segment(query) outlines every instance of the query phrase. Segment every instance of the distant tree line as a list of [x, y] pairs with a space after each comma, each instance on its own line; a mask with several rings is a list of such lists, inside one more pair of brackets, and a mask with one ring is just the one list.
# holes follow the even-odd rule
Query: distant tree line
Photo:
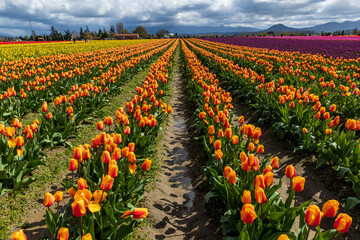
[[[116, 34], [128, 34], [129, 32], [124, 26], [122, 22], [118, 22], [115, 26], [111, 25], [109, 30], [103, 28], [99, 28], [98, 31], [94, 30], [90, 31], [89, 27], [86, 24], [85, 28], [80, 27], [79, 31], [71, 31], [67, 29], [63, 32], [56, 29], [55, 26], [51, 26], [49, 35], [37, 35], [33, 29], [30, 36], [26, 35], [24, 37], [20, 36], [18, 37], [22, 40], [29, 41], [58, 41], [81, 40], [93, 40], [110, 39], [114, 39]], [[171, 35], [168, 30], [164, 29], [159, 29], [154, 36], [148, 33], [145, 27], [141, 26], [138, 26], [131, 32], [139, 34], [139, 37], [144, 39], [151, 38], [162, 38], [177, 37], [177, 34]], [[10, 41], [14, 39], [10, 38], [6, 39]]]

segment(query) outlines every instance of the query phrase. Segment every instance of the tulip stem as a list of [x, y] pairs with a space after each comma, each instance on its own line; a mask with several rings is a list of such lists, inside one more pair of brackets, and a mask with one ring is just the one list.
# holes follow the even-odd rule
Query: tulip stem
[[83, 230], [82, 221], [82, 217], [80, 217], [80, 224], [81, 232], [81, 236], [83, 236]]
[[309, 236], [310, 230], [310, 226], [308, 224], [308, 229], [307, 234], [305, 240], [307, 240]]

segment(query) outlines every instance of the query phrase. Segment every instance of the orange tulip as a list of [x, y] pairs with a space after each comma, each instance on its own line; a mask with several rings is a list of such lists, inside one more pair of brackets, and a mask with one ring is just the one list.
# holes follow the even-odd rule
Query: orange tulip
[[214, 142], [214, 146], [215, 150], [221, 149], [221, 140], [217, 140]]
[[73, 158], [79, 160], [81, 162], [82, 162], [83, 152], [83, 148], [81, 147], [74, 147], [73, 154]]
[[19, 231], [13, 233], [12, 236], [12, 240], [27, 240], [27, 238], [25, 234], [21, 228]]
[[204, 112], [200, 112], [199, 114], [199, 118], [202, 120], [204, 120], [206, 117], [206, 113]]
[[135, 208], [133, 211], [133, 217], [136, 219], [142, 219], [146, 218], [149, 213], [147, 208]]
[[293, 178], [292, 188], [297, 192], [299, 192], [303, 191], [305, 182], [305, 178], [304, 178], [300, 176], [297, 176]]
[[118, 174], [118, 166], [116, 160], [111, 160], [110, 162], [109, 160], [108, 171], [108, 175], [109, 175], [113, 178], [115, 178]]
[[241, 211], [241, 220], [246, 224], [251, 224], [257, 217], [255, 209], [253, 205], [251, 204], [244, 204]]
[[215, 159], [219, 160], [223, 157], [223, 153], [222, 153], [221, 149], [217, 149], [219, 150], [215, 150]]
[[128, 144], [128, 147], [130, 152], [134, 152], [135, 150], [135, 143], [131, 142]]
[[74, 187], [70, 187], [72, 188], [69, 188], [67, 192], [71, 198], [74, 198], [75, 192], [76, 194], [76, 189]]
[[111, 189], [114, 181], [113, 177], [112, 179], [111, 176], [107, 175], [104, 178], [104, 175], [100, 186], [100, 187], [102, 190], [107, 191]]
[[333, 103], [329, 109], [330, 112], [334, 112], [336, 109], [336, 105], [334, 104]]
[[98, 121], [96, 124], [97, 129], [101, 131], [102, 130], [104, 129], [104, 123], [102, 121]]
[[135, 172], [137, 167], [137, 165], [136, 164], [129, 164], [129, 171], [132, 176]]
[[16, 147], [20, 148], [24, 146], [24, 138], [22, 136], [18, 136], [16, 139]]
[[266, 186], [267, 187], [271, 186], [273, 183], [274, 174], [270, 171], [268, 172], [264, 175], [264, 182]]
[[232, 132], [231, 128], [226, 128], [225, 132], [225, 136], [230, 139], [231, 137], [232, 139]]
[[46, 116], [46, 118], [50, 120], [52, 117], [52, 113], [50, 111]]
[[296, 173], [295, 168], [291, 165], [289, 165], [286, 167], [285, 174], [288, 178], [292, 178], [296, 176]]
[[69, 165], [68, 169], [70, 170], [68, 171], [74, 171], [78, 169], [78, 160], [77, 160], [73, 158], [71, 159], [70, 160]]
[[103, 163], [108, 163], [111, 159], [110, 153], [109, 152], [105, 150], [105, 152], [104, 150], [101, 156], [101, 159]]
[[263, 172], [263, 176], [264, 175], [268, 172], [272, 172], [273, 170], [272, 166], [271, 165], [267, 165]]
[[326, 135], [330, 135], [332, 133], [332, 129], [326, 129], [325, 132]]
[[150, 159], [146, 158], [141, 167], [144, 171], [149, 171], [150, 167], [152, 163], [152, 161]]
[[241, 199], [242, 203], [245, 204], [251, 204], [251, 192], [247, 190], [244, 190], [243, 195]]
[[232, 139], [231, 140], [233, 145], [235, 145], [239, 143], [239, 137], [236, 135], [232, 136]]
[[42, 105], [42, 110], [43, 112], [47, 112], [48, 110], [48, 106], [46, 101], [44, 101]]
[[68, 228], [67, 228], [64, 227], [60, 228], [57, 234], [57, 240], [68, 240], [69, 238], [69, 232]]
[[340, 213], [336, 219], [334, 225], [334, 227], [338, 232], [342, 233], [346, 233], [349, 229], [352, 223], [352, 218], [348, 215], [344, 213]]
[[78, 199], [80, 200], [75, 200], [71, 205], [73, 212], [73, 214], [77, 217], [81, 217], [85, 215], [86, 213], [86, 208], [85, 203], [83, 199]]
[[55, 198], [51, 193], [47, 192], [44, 197], [43, 204], [45, 207], [49, 207], [54, 203], [55, 199]]
[[321, 218], [321, 212], [318, 206], [314, 205], [309, 205], [306, 211], [305, 220], [307, 224], [311, 226], [316, 227], [320, 224]]
[[215, 129], [213, 125], [210, 125], [208, 128], [208, 134], [210, 135], [214, 135], [215, 133]]
[[105, 116], [104, 123], [105, 124], [109, 126], [113, 124], [113, 120], [112, 117], [108, 116], [106, 118]]
[[243, 163], [243, 162], [248, 160], [248, 157], [247, 157], [245, 152], [241, 151], [243, 152], [241, 152], [239, 157], [242, 163]]
[[120, 216], [122, 217], [120, 218], [128, 218], [131, 214], [132, 216], [132, 211], [128, 210]]
[[255, 197], [256, 201], [260, 204], [265, 203], [267, 199], [264, 191], [263, 188], [259, 187], [255, 188]]
[[97, 190], [93, 193], [93, 197], [94, 201], [98, 203], [103, 202], [108, 194], [102, 190]]
[[251, 142], [250, 142], [247, 148], [250, 152], [253, 152], [255, 149], [255, 145]]
[[85, 179], [80, 177], [77, 182], [78, 188], [78, 190], [86, 189], [88, 187], [87, 183]]
[[129, 155], [129, 148], [128, 147], [124, 147], [122, 150], [122, 156], [124, 157], [128, 157]]
[[270, 163], [270, 165], [273, 167], [271, 168], [278, 169], [279, 167], [279, 159], [276, 155], [275, 157], [273, 157]]
[[56, 202], [61, 202], [63, 199], [63, 192], [61, 191], [57, 191], [56, 193], [55, 191], [54, 197]]
[[290, 238], [285, 234], [281, 234], [278, 238], [277, 240], [290, 240]]
[[257, 175], [255, 181], [255, 188], [259, 187], [261, 188], [265, 188], [264, 176], [262, 175]]
[[85, 234], [87, 235], [82, 236], [81, 240], [92, 240], [92, 237], [90, 233]]
[[126, 126], [124, 132], [125, 135], [129, 135], [130, 133], [130, 127]]
[[114, 143], [119, 144], [122, 142], [122, 135], [120, 134], [114, 134], [113, 137]]
[[259, 145], [256, 152], [259, 154], [262, 154], [264, 151], [264, 146], [263, 145]]
[[339, 209], [339, 202], [335, 200], [329, 200], [323, 205], [322, 210], [322, 211], [326, 217], [334, 217]]
[[238, 120], [239, 123], [242, 124], [244, 123], [244, 116], [240, 116]]
[[136, 156], [134, 152], [129, 152], [128, 158], [128, 162], [131, 164], [134, 164], [136, 161]]
[[121, 158], [121, 149], [116, 147], [116, 149], [115, 147], [112, 153], [111, 158], [112, 159], [113, 159], [117, 161], [118, 160]]

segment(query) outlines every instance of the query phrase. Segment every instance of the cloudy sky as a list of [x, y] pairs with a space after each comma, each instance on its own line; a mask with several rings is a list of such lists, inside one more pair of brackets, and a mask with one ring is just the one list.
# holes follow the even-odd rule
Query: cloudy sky
[[135, 0], [0, 0], [0, 34], [15, 35], [30, 35], [29, 21], [37, 34], [49, 34], [52, 25], [59, 31], [68, 30], [72, 31], [88, 25], [91, 31], [101, 28], [109, 29], [113, 25], [120, 21], [124, 23], [124, 28], [131, 30], [140, 25], [147, 27], [154, 26], [177, 26], [182, 25], [195, 26], [215, 26], [222, 25], [235, 27], [241, 26], [265, 29], [275, 24], [282, 23], [291, 27], [307, 27], [332, 21], [341, 22], [348, 20], [359, 20], [360, 5], [358, 0], [214, 0]]

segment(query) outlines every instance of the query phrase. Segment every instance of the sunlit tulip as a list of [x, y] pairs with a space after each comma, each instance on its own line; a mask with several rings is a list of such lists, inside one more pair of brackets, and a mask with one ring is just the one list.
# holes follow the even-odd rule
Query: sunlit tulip
[[87, 235], [82, 236], [81, 240], [92, 240], [93, 239], [90, 233], [85, 234]]
[[267, 165], [263, 171], [263, 175], [264, 175], [268, 172], [272, 172], [273, 170], [272, 166], [271, 165]]
[[61, 228], [60, 228], [57, 234], [57, 240], [68, 240], [69, 238], [69, 232], [68, 228], [64, 227], [63, 227]]
[[221, 150], [222, 149], [217, 149], [219, 150], [215, 150], [215, 158], [216, 160], [220, 160], [223, 156], [223, 154]]
[[304, 178], [300, 176], [295, 176], [293, 179], [292, 187], [296, 192], [300, 192], [303, 191], [305, 182], [305, 178]]
[[244, 116], [240, 116], [238, 120], [239, 123], [242, 124], [244, 123]]
[[231, 128], [226, 128], [225, 132], [225, 136], [230, 139], [231, 137], [232, 139], [232, 132]]
[[239, 137], [237, 135], [233, 135], [235, 136], [232, 136], [231, 140], [233, 145], [235, 145], [239, 143]]
[[67, 192], [71, 198], [74, 198], [75, 192], [76, 194], [76, 189], [74, 187], [70, 187], [72, 188], [69, 188]]
[[241, 219], [244, 223], [249, 224], [251, 224], [257, 217], [257, 215], [254, 206], [251, 204], [244, 204], [240, 213], [241, 215]]
[[128, 147], [124, 147], [122, 150], [122, 156], [124, 157], [128, 157], [129, 156], [129, 152], [130, 152]]
[[336, 105], [334, 104], [333, 103], [329, 109], [330, 112], [332, 112], [336, 111]]
[[105, 116], [104, 123], [105, 124], [109, 126], [113, 124], [113, 120], [112, 117], [108, 116], [106, 118]]
[[129, 152], [128, 157], [128, 161], [131, 165], [132, 164], [136, 163], [136, 156], [134, 152]]
[[248, 160], [248, 157], [247, 157], [245, 152], [242, 151], [240, 154], [240, 156], [239, 156], [242, 163], [243, 163], [243, 162]]
[[13, 233], [12, 236], [12, 240], [27, 240], [27, 238], [25, 234], [21, 228], [19, 231]]
[[42, 110], [43, 112], [47, 112], [48, 110], [48, 106], [46, 101], [44, 101], [42, 105]]
[[105, 150], [105, 152], [104, 150], [101, 156], [101, 161], [104, 163], [108, 163], [111, 159], [110, 153], [109, 152]]
[[147, 208], [136, 208], [132, 211], [134, 212], [132, 213], [134, 218], [137, 219], [142, 219], [146, 218], [149, 213]]
[[208, 134], [210, 135], [214, 135], [215, 133], [215, 129], [213, 125], [210, 125], [208, 128]]
[[323, 205], [322, 210], [322, 211], [326, 217], [334, 217], [339, 209], [339, 202], [335, 200], [329, 200]]
[[63, 199], [63, 192], [61, 191], [57, 191], [56, 193], [55, 191], [54, 197], [56, 202], [61, 202]]
[[262, 175], [257, 175], [255, 181], [255, 188], [259, 187], [261, 188], [265, 188], [264, 176]]
[[285, 170], [285, 174], [288, 178], [292, 178], [296, 176], [296, 172], [294, 167], [292, 165], [288, 165]]
[[349, 229], [352, 223], [352, 218], [348, 215], [344, 213], [340, 213], [336, 219], [334, 225], [334, 227], [338, 232], [342, 233], [346, 233]]
[[202, 120], [204, 120], [206, 117], [206, 113], [204, 112], [200, 112], [199, 114], [199, 118]]
[[149, 171], [150, 167], [151, 167], [152, 161], [150, 159], [146, 158], [141, 167], [144, 171]]
[[74, 147], [73, 154], [73, 158], [79, 160], [81, 162], [83, 158], [83, 148], [81, 147]]
[[214, 142], [214, 146], [215, 150], [221, 149], [221, 140], [217, 140]]
[[69, 168], [68, 166], [69, 171], [74, 171], [78, 169], [78, 160], [77, 160], [73, 158], [71, 160], [70, 158], [69, 164]]
[[265, 203], [267, 199], [263, 188], [259, 187], [258, 187], [256, 188], [255, 189], [255, 197], [256, 201], [260, 204]]
[[107, 175], [105, 177], [104, 175], [100, 186], [100, 187], [102, 190], [107, 191], [111, 189], [114, 181], [113, 177], [112, 179], [111, 176]]
[[265, 153], [264, 152], [264, 146], [263, 145], [259, 145], [256, 152], [259, 154]]
[[86, 208], [85, 203], [83, 199], [79, 199], [81, 200], [75, 200], [71, 205], [73, 213], [76, 217], [81, 217], [85, 215], [86, 213]]
[[96, 124], [97, 129], [101, 131], [102, 130], [104, 129], [104, 123], [102, 121], [98, 121]]
[[129, 164], [129, 171], [132, 176], [135, 172], [137, 167], [137, 165], [136, 164]]
[[86, 189], [88, 187], [87, 183], [85, 179], [80, 177], [77, 182], [78, 190]]
[[290, 240], [290, 238], [285, 234], [281, 234], [278, 238], [277, 240]]
[[101, 190], [97, 190], [93, 193], [93, 197], [94, 201], [98, 203], [103, 202], [108, 194], [105, 191]]
[[115, 178], [118, 174], [118, 166], [116, 160], [111, 160], [110, 162], [109, 160], [108, 171], [108, 175], [112, 177], [113, 178]]
[[126, 126], [124, 132], [125, 135], [129, 135], [130, 133], [130, 127]]
[[49, 207], [54, 203], [55, 199], [55, 198], [51, 193], [47, 192], [44, 197], [43, 204], [45, 207]]
[[273, 183], [274, 174], [270, 171], [268, 171], [264, 176], [264, 182], [266, 187], [268, 187], [272, 185]]
[[52, 113], [50, 111], [46, 116], [47, 119], [51, 119], [52, 117]]
[[132, 211], [128, 210], [120, 216], [122, 217], [120, 218], [127, 218], [132, 215]]
[[122, 142], [122, 135], [120, 134], [114, 134], [113, 138], [114, 142], [114, 143], [119, 144]]
[[131, 142], [128, 144], [129, 151], [131, 152], [135, 152], [135, 143]]
[[303, 128], [302, 130], [304, 134], [308, 134], [309, 132], [307, 128]]
[[253, 152], [255, 149], [255, 145], [251, 142], [250, 142], [247, 148], [250, 152]]
[[332, 133], [332, 129], [326, 129], [325, 132], [326, 135], [330, 135]]
[[306, 211], [305, 220], [307, 224], [313, 227], [317, 227], [320, 223], [321, 219], [321, 212], [318, 206], [314, 205], [309, 205]]
[[243, 191], [243, 195], [241, 199], [241, 200], [243, 204], [251, 204], [251, 192], [247, 190], [245, 190]]

